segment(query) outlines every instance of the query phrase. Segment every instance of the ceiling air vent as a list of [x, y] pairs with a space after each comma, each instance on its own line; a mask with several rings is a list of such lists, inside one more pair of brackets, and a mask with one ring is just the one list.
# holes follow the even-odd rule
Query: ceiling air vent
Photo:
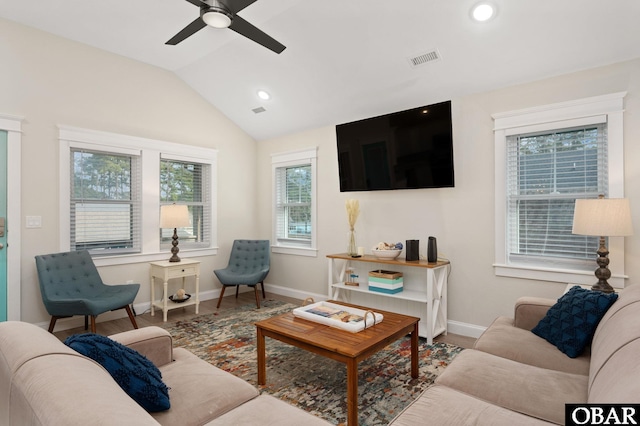
[[267, 110], [263, 107], [258, 107], [251, 110], [256, 114], [258, 114], [266, 111]]
[[441, 59], [439, 52], [435, 48], [434, 50], [423, 53], [413, 57], [409, 58], [408, 59], [412, 67], [417, 67], [428, 63], [437, 61]]

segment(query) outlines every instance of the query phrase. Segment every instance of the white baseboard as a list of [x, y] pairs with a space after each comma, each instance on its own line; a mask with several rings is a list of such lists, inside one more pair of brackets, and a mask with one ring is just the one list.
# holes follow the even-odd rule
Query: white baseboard
[[486, 327], [479, 326], [477, 325], [459, 322], [458, 321], [448, 320], [447, 323], [447, 331], [450, 333], [469, 337], [478, 338], [486, 329]]
[[[304, 300], [310, 297], [317, 301], [323, 301], [328, 299], [327, 294], [322, 294], [312, 293], [271, 284], [265, 284], [265, 291], [275, 294], [300, 300]], [[450, 333], [477, 338], [485, 331], [486, 327], [450, 320], [447, 322], [448, 332]], [[55, 331], [61, 331], [84, 326], [84, 319], [81, 315], [75, 317], [59, 319], [56, 323]], [[103, 314], [98, 317], [99, 322], [108, 321], [127, 317], [126, 310], [119, 310]], [[200, 292], [199, 297], [200, 301], [216, 299], [220, 296], [220, 288], [208, 291]], [[148, 302], [134, 303], [133, 308], [137, 316], [150, 311], [151, 304]], [[47, 330], [50, 322], [40, 322], [35, 325]], [[245, 291], [253, 291], [247, 288]], [[163, 315], [160, 309], [159, 315]]]
[[[84, 326], [84, 317], [80, 316], [74, 316], [74, 317], [58, 319], [55, 326], [54, 332], [76, 328]], [[124, 309], [105, 313], [97, 317], [97, 323], [128, 317]], [[136, 315], [140, 315], [149, 311], [150, 311], [151, 305], [150, 301], [146, 301], [147, 302], [133, 303], [133, 309]], [[213, 290], [200, 292], [199, 297], [200, 301], [202, 301], [219, 298], [220, 293], [220, 289]], [[49, 322], [48, 321], [34, 324], [48, 331]], [[156, 315], [162, 315], [162, 310], [156, 310]]]
[[310, 297], [314, 299], [316, 302], [320, 301], [324, 301], [328, 299], [327, 294], [318, 294], [289, 288], [271, 284], [265, 284], [266, 291], [279, 295], [297, 299], [304, 300]]
[[[327, 300], [326, 295], [310, 293], [270, 284], [265, 284], [265, 290], [275, 294], [281, 295], [302, 300], [312, 296], [316, 301]], [[84, 325], [84, 319], [81, 315], [68, 318], [63, 318], [56, 321], [55, 331], [61, 331], [85, 326]], [[127, 318], [126, 310], [117, 310], [100, 315], [97, 319], [97, 323], [123, 318]], [[204, 291], [199, 293], [199, 297], [200, 301], [204, 301], [218, 298], [222, 289]], [[151, 305], [150, 301], [134, 303], [133, 308], [136, 314], [139, 315], [150, 311]], [[49, 328], [49, 321], [34, 324], [46, 330]], [[240, 289], [240, 292], [253, 291], [247, 287]], [[162, 315], [161, 309], [159, 314]], [[156, 316], [158, 311], [156, 309]]]
[[[270, 284], [264, 284], [268, 292], [301, 300], [311, 297], [316, 301], [323, 301], [328, 299], [327, 295], [311, 293]], [[451, 333], [463, 336], [478, 338], [485, 331], [486, 327], [449, 320], [447, 323], [447, 330]]]

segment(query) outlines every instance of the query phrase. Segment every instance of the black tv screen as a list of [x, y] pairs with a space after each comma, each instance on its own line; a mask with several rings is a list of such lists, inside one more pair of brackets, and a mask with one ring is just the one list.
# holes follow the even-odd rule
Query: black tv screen
[[336, 129], [340, 184], [340, 192], [449, 187], [454, 187], [454, 176], [451, 101], [439, 103], [353, 122], [337, 125]]

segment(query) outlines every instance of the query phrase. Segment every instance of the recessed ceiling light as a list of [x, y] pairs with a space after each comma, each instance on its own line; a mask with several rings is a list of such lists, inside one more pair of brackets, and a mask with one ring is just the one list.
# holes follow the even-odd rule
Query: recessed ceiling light
[[269, 100], [271, 97], [271, 95], [267, 92], [263, 90], [259, 90], [257, 93], [257, 95], [260, 99], [265, 100]]
[[474, 20], [481, 22], [485, 22], [489, 20], [495, 16], [496, 11], [496, 7], [492, 3], [486, 2], [482, 2], [476, 4], [472, 9], [471, 14]]

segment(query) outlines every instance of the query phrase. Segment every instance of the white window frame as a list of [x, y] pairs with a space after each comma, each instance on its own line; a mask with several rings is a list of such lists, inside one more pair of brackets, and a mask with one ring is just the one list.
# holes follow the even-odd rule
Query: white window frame
[[[93, 147], [85, 143], [78, 143], [70, 146], [70, 152], [87, 152], [95, 154], [111, 156], [120, 156], [131, 160], [131, 195], [130, 200], [106, 200], [106, 204], [125, 203], [129, 205], [133, 214], [132, 222], [139, 225], [137, 230], [135, 224], [133, 227], [134, 233], [132, 241], [133, 246], [126, 248], [115, 248], [104, 252], [109, 254], [107, 255], [130, 254], [141, 252], [141, 242], [142, 238], [141, 231], [142, 216], [141, 211], [141, 184], [142, 180], [141, 175], [141, 150], [137, 149], [110, 148], [102, 146], [100, 147]], [[102, 256], [96, 252], [92, 252], [92, 249], [88, 249], [94, 258]], [[69, 200], [76, 200], [70, 204], [77, 204], [80, 200], [72, 198], [73, 194], [71, 192]], [[78, 222], [80, 215], [76, 210], [76, 224]], [[76, 226], [76, 233], [80, 227]], [[80, 197], [83, 202], [85, 197]], [[71, 175], [71, 169], [67, 172]], [[75, 248], [75, 250], [80, 250], [80, 248]], [[71, 209], [69, 215], [71, 218]], [[70, 231], [72, 227], [70, 224]], [[73, 167], [72, 163], [69, 164]]]
[[[160, 160], [182, 162], [188, 164], [198, 164], [208, 166], [209, 172], [209, 177], [203, 176], [203, 180], [208, 179], [202, 187], [205, 188], [212, 185], [212, 164], [209, 162], [198, 160], [191, 157], [186, 157], [183, 155], [178, 155], [162, 152]], [[180, 250], [186, 249], [205, 248], [209, 246], [210, 244], [208, 240], [211, 236], [211, 232], [202, 239], [205, 241], [199, 242], [190, 242], [180, 243]], [[203, 202], [197, 203], [184, 203], [187, 204], [205, 204], [204, 211], [204, 216], [211, 218], [215, 205], [212, 203], [207, 203], [210, 205], [206, 207], [208, 195], [203, 188]], [[170, 250], [171, 246], [171, 242], [161, 242], [161, 250]], [[160, 202], [160, 205], [170, 203], [164, 202]], [[208, 226], [212, 226], [210, 222]]]
[[[286, 254], [313, 257], [317, 257], [317, 151], [317, 147], [302, 150], [279, 153], [272, 154], [272, 244], [271, 249], [273, 253]], [[311, 240], [309, 246], [302, 246], [278, 240], [277, 229], [277, 223], [278, 217], [276, 203], [277, 203], [276, 170], [283, 167], [303, 166], [310, 165], [312, 178], [311, 187]]]
[[[177, 158], [210, 165], [210, 178], [211, 220], [209, 246], [201, 248], [181, 248], [181, 257], [197, 257], [217, 254], [217, 150], [125, 135], [66, 126], [59, 126], [60, 201], [59, 224], [60, 251], [68, 251], [70, 247], [70, 153], [72, 148], [84, 148], [96, 151], [130, 153], [134, 152], [141, 156], [142, 177], [141, 188], [142, 217], [141, 234], [142, 243], [140, 253], [105, 256], [95, 256], [94, 261], [97, 266], [119, 265], [162, 260], [167, 259], [167, 250], [161, 247], [160, 236], [160, 157]], [[188, 155], [183, 154], [187, 151]]]
[[[611, 94], [525, 109], [494, 114], [495, 170], [495, 252], [494, 273], [499, 276], [578, 284], [590, 285], [595, 283], [594, 271], [597, 267], [595, 249], [593, 260], [593, 270], [588, 271], [550, 266], [546, 264], [516, 263], [509, 260], [507, 246], [507, 180], [506, 169], [507, 137], [511, 135], [562, 129], [585, 124], [607, 123], [608, 141], [608, 193], [610, 198], [624, 198], [623, 119], [623, 104], [626, 91]], [[611, 276], [609, 282], [613, 287], [622, 288], [627, 277], [624, 273], [624, 237], [610, 237], [608, 242]]]

